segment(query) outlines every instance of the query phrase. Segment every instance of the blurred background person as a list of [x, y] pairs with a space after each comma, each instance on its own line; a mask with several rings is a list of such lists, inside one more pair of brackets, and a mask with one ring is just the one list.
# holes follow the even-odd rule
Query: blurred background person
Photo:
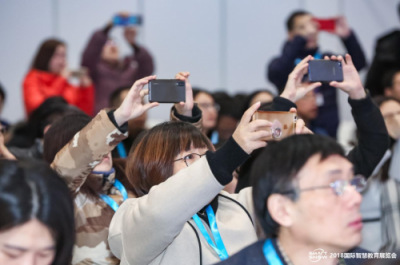
[[374, 101], [379, 107], [385, 122], [390, 138], [390, 146], [385, 155], [373, 172], [371, 177], [368, 181], [368, 188], [362, 193], [363, 199], [361, 206], [361, 211], [364, 226], [362, 232], [363, 239], [360, 246], [372, 252], [389, 252], [391, 253], [400, 251], [400, 223], [397, 221], [400, 217], [400, 166], [398, 162], [400, 158], [400, 145], [398, 140], [400, 137], [400, 103], [394, 98], [379, 96], [375, 96]]
[[[128, 26], [124, 28], [124, 38], [132, 49], [132, 54], [122, 59], [120, 57], [120, 50], [117, 44], [109, 37], [110, 31], [116, 26], [112, 20], [104, 28], [100, 29], [93, 34], [84, 51], [82, 57], [81, 65], [89, 69], [89, 73], [95, 85], [96, 92], [95, 109], [96, 114], [102, 109], [107, 107], [109, 98], [113, 91], [120, 87], [129, 86], [137, 80], [150, 75], [154, 72], [153, 58], [147, 49], [137, 43], [137, 31], [134, 27]], [[125, 18], [130, 16], [130, 13], [122, 12], [117, 15]]]
[[[148, 116], [146, 111], [138, 117], [129, 121], [128, 122], [128, 137], [118, 144], [116, 148], [112, 152], [113, 157], [118, 158], [126, 158], [130, 151], [132, 145], [137, 136], [142, 132], [148, 129], [146, 122]], [[121, 87], [113, 92], [110, 97], [109, 102], [109, 107], [112, 109], [117, 109], [121, 105], [123, 101], [126, 97], [131, 87]], [[143, 104], [145, 103], [143, 99]]]
[[[48, 39], [42, 43], [32, 63], [31, 69], [24, 79], [23, 86], [23, 93], [26, 112], [28, 116], [48, 98], [56, 96], [61, 96], [69, 103], [76, 106], [89, 115], [92, 115], [93, 109], [94, 92], [92, 82], [86, 71], [82, 69], [74, 72], [68, 69], [66, 60], [67, 52], [67, 48], [65, 43], [56, 39]], [[79, 79], [80, 85], [77, 87], [69, 83], [69, 79], [74, 76]]]
[[299, 118], [303, 119], [307, 127], [315, 134], [326, 135], [328, 136], [328, 132], [323, 128], [319, 127], [315, 125], [315, 119], [317, 118], [318, 114], [318, 108], [315, 91], [310, 91], [302, 98], [297, 100], [295, 103], [297, 107], [297, 114]]
[[5, 120], [3, 119], [2, 114], [3, 108], [5, 103], [6, 97], [5, 91], [0, 82], [0, 123], [5, 130], [7, 130], [10, 124]]
[[399, 69], [395, 69], [391, 70], [385, 74], [383, 78], [384, 86], [384, 95], [388, 97], [392, 97], [399, 101], [400, 101], [400, 67]]
[[72, 201], [66, 184], [56, 173], [43, 163], [35, 162], [20, 162], [4, 160], [0, 160], [0, 202], [2, 214], [0, 216], [0, 264], [15, 265], [71, 265], [72, 250], [75, 237], [74, 228], [74, 211]]
[[[316, 59], [321, 59], [326, 55], [330, 55], [330, 53], [321, 53], [318, 44], [319, 27], [311, 13], [304, 11], [295, 11], [289, 17], [286, 23], [288, 35], [288, 39], [284, 45], [281, 55], [270, 62], [267, 68], [267, 76], [270, 81], [275, 84], [280, 94], [285, 86], [288, 75], [299, 61], [308, 55], [312, 55]], [[337, 129], [339, 124], [336, 90], [327, 84], [323, 84], [321, 88], [317, 88], [319, 112], [315, 122], [315, 126], [320, 127], [326, 130], [330, 136], [336, 138]], [[340, 37], [348, 53], [352, 56], [355, 67], [359, 71], [366, 66], [366, 61], [364, 53], [354, 33], [348, 25], [346, 18], [342, 17], [337, 17], [335, 24], [335, 29], [331, 33]]]
[[218, 117], [218, 113], [220, 109], [220, 107], [215, 101], [213, 97], [210, 93], [205, 90], [194, 87], [193, 90], [193, 100], [198, 106], [202, 112], [203, 126], [202, 131], [210, 140], [213, 145], [217, 144], [219, 139], [218, 132], [214, 129], [216, 129]]
[[244, 113], [248, 108], [254, 104], [259, 101], [263, 104], [264, 103], [268, 103], [273, 101], [274, 95], [273, 93], [267, 90], [263, 89], [261, 90], [257, 90], [246, 96], [243, 100], [242, 113]]
[[[397, 29], [381, 37], [376, 41], [375, 50], [375, 54], [366, 79], [366, 86], [370, 91], [372, 96], [380, 95], [384, 95], [384, 91], [385, 87], [382, 82], [384, 77], [385, 73], [392, 71], [394, 69], [400, 69], [400, 30]], [[399, 2], [397, 9], [398, 15], [400, 19], [400, 4]]]

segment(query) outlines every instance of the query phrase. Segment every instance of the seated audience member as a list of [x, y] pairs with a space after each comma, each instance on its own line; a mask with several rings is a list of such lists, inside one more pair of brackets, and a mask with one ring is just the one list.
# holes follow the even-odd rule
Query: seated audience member
[[[121, 173], [121, 168], [114, 169], [111, 152], [121, 141], [127, 137], [128, 127], [127, 122], [138, 117], [147, 110], [158, 105], [158, 103], [143, 104], [143, 98], [148, 91], [141, 91], [143, 87], [150, 80], [155, 79], [155, 75], [138, 80], [133, 85], [120, 107], [107, 113], [104, 109], [92, 120], [84, 114], [69, 115], [52, 125], [45, 135], [44, 142], [44, 158], [60, 175], [66, 181], [74, 199], [76, 224], [76, 239], [72, 264], [88, 263], [93, 264], [117, 264], [121, 263], [110, 251], [107, 239], [110, 222], [115, 212], [126, 199], [137, 196], [136, 190], [130, 190], [121, 178], [117, 181], [116, 173], [123, 177]], [[201, 111], [196, 107], [194, 108], [193, 100], [190, 93], [186, 93], [187, 97], [185, 104], [175, 104], [171, 112], [171, 118], [176, 120], [180, 117], [185, 117], [199, 127], [201, 123]], [[186, 81], [189, 75], [185, 73], [179, 73], [175, 78]], [[187, 111], [190, 111], [191, 117], [186, 117]], [[186, 89], [191, 88], [190, 84], [186, 84]], [[197, 118], [193, 113], [198, 113]], [[124, 167], [121, 163], [117, 165]]]
[[388, 97], [392, 97], [399, 101], [400, 101], [400, 69], [396, 69], [398, 70], [394, 70], [390, 71], [384, 75], [384, 95]]
[[[129, 121], [128, 124], [128, 137], [121, 142], [112, 152], [113, 157], [127, 158], [127, 155], [130, 151], [132, 145], [136, 137], [142, 132], [146, 130], [147, 112], [144, 113], [138, 117]], [[131, 87], [121, 87], [113, 92], [110, 97], [109, 104], [110, 109], [116, 109], [120, 106], [127, 95]]]
[[218, 133], [218, 142], [214, 145], [217, 150], [220, 147], [231, 137], [237, 126], [240, 120], [242, 115], [240, 107], [240, 103], [237, 99], [233, 98], [225, 92], [217, 92], [213, 94], [215, 102], [220, 106], [217, 123], [216, 130]]
[[[285, 86], [285, 84], [288, 76], [298, 62], [310, 54], [317, 59], [322, 59], [324, 55], [331, 55], [326, 53], [322, 54], [319, 49], [318, 44], [318, 25], [314, 22], [312, 14], [304, 11], [296, 11], [289, 16], [287, 23], [288, 39], [283, 48], [281, 55], [270, 62], [268, 66], [267, 73], [268, 79], [275, 84], [280, 94]], [[339, 120], [336, 94], [336, 90], [327, 84], [324, 84], [315, 92], [320, 93], [323, 99], [319, 108], [319, 113], [315, 122], [315, 126], [325, 129], [331, 137], [336, 137], [337, 129], [339, 124]], [[366, 60], [361, 47], [354, 33], [349, 27], [344, 17], [339, 17], [336, 22], [335, 31], [333, 33], [340, 37], [349, 54], [353, 57], [355, 68], [359, 71], [366, 66]]]
[[72, 202], [66, 184], [56, 173], [43, 163], [29, 161], [21, 162], [0, 160], [0, 203], [1, 207], [0, 222], [0, 264], [9, 265], [69, 265], [72, 254], [74, 238], [74, 215]]
[[7, 130], [10, 125], [8, 122], [3, 119], [3, 117], [2, 112], [5, 104], [6, 96], [5, 91], [1, 84], [0, 85], [0, 123], [4, 129], [5, 130]]
[[[27, 123], [23, 127], [16, 131], [13, 137], [9, 143], [7, 143], [9, 150], [18, 160], [23, 159], [34, 159], [43, 160], [43, 137], [52, 124], [59, 120], [63, 117], [75, 113], [81, 113], [81, 111], [74, 106], [68, 105], [64, 99], [60, 97], [47, 98], [35, 111], [33, 111]], [[26, 147], [15, 146], [14, 144], [21, 144], [21, 142], [28, 142]]]
[[[105, 27], [95, 32], [89, 41], [84, 51], [82, 58], [81, 65], [88, 68], [90, 75], [94, 82], [96, 91], [95, 96], [95, 114], [107, 107], [108, 100], [113, 91], [118, 87], [129, 86], [137, 80], [144, 77], [152, 74], [154, 70], [153, 61], [152, 57], [148, 51], [137, 43], [137, 33], [135, 29], [131, 27], [124, 27], [124, 35], [125, 39], [132, 49], [132, 55], [128, 56], [121, 60], [118, 46], [109, 36], [110, 32], [114, 26], [113, 22], [109, 22]], [[121, 13], [120, 16], [130, 16], [126, 13]]]
[[[400, 69], [400, 30], [397, 29], [381, 37], [376, 41], [375, 50], [375, 54], [371, 65], [368, 72], [366, 80], [366, 87], [371, 89], [371, 96], [384, 95], [385, 86], [383, 83], [383, 78], [386, 73], [395, 69]], [[400, 19], [400, 2], [397, 10]]]
[[379, 107], [384, 118], [385, 122], [391, 141], [390, 147], [369, 180], [367, 189], [363, 193], [363, 201], [361, 205], [361, 210], [364, 226], [362, 231], [363, 235], [363, 240], [360, 246], [372, 252], [393, 252], [400, 251], [400, 223], [394, 220], [400, 217], [400, 167], [398, 162], [400, 158], [400, 144], [398, 140], [400, 137], [400, 104], [396, 99], [382, 96], [378, 96], [373, 99]]
[[[270, 131], [259, 131], [259, 128], [272, 125], [269, 121], [263, 120], [250, 121], [252, 116], [261, 104], [258, 102], [246, 111], [232, 137], [219, 149], [215, 152], [211, 142], [198, 130], [188, 124], [180, 123], [165, 123], [148, 130], [134, 148], [127, 161], [127, 175], [139, 198], [126, 201], [114, 216], [110, 227], [109, 244], [114, 254], [122, 259], [121, 263], [144, 264], [211, 264], [227, 258], [257, 240], [257, 234], [254, 225], [254, 213], [252, 205], [250, 188], [242, 190], [240, 194], [230, 194], [220, 190], [233, 179], [232, 172], [245, 161], [253, 150], [266, 146], [266, 142], [259, 140], [263, 137], [272, 135]], [[288, 82], [287, 94], [296, 93], [296, 82]], [[298, 122], [295, 130], [300, 133], [309, 131], [304, 125]], [[213, 235], [209, 236], [207, 227], [213, 227]], [[320, 84], [311, 84], [308, 89], [314, 88]], [[304, 62], [304, 67], [300, 69], [301, 73], [308, 66]]]
[[220, 107], [215, 101], [212, 95], [208, 92], [202, 89], [194, 88], [193, 91], [193, 97], [194, 101], [198, 106], [202, 112], [202, 116], [203, 122], [202, 131], [210, 140], [212, 144], [217, 144], [219, 139], [218, 131], [217, 133], [216, 129], [218, 118], [218, 114]]
[[[362, 264], [367, 259], [350, 259], [330, 256], [339, 253], [366, 253], [366, 251], [356, 247], [361, 241], [361, 234], [362, 224], [360, 210], [360, 205], [362, 198], [359, 192], [365, 187], [366, 183], [364, 176], [356, 176], [360, 171], [345, 157], [343, 149], [334, 140], [324, 136], [314, 135], [295, 135], [278, 142], [271, 142], [262, 152], [255, 162], [251, 171], [253, 182], [253, 198], [255, 213], [267, 239], [261, 240], [247, 247], [227, 260], [218, 264], [242, 265], [261, 264], [297, 264], [301, 265], [318, 263], [326, 265], [347, 264]], [[321, 252], [328, 257], [318, 261], [317, 257], [309, 256], [312, 251]]]
[[325, 129], [315, 126], [314, 121], [314, 119], [316, 119], [318, 115], [318, 107], [316, 99], [316, 95], [314, 91], [310, 91], [302, 98], [297, 100], [295, 103], [297, 107], [297, 111], [298, 117], [302, 118], [304, 121], [306, 125], [314, 134], [327, 135], [328, 135], [327, 131]]
[[93, 114], [94, 94], [92, 81], [85, 70], [79, 75], [80, 85], [77, 87], [69, 83], [69, 80], [72, 76], [72, 72], [68, 69], [66, 59], [67, 48], [65, 43], [55, 39], [48, 39], [42, 43], [33, 61], [32, 66], [23, 83], [23, 91], [25, 108], [28, 116], [48, 98], [56, 96], [61, 96], [70, 104], [76, 106], [89, 115]]
[[[359, 174], [369, 177], [372, 173], [389, 147], [388, 135], [383, 117], [378, 108], [373, 102], [369, 94], [365, 92], [358, 74], [351, 61], [351, 57], [347, 54], [346, 59], [346, 64], [341, 56], [339, 59], [343, 63], [344, 79], [342, 83], [332, 83], [330, 84], [346, 92], [349, 96], [348, 101], [352, 108], [352, 114], [358, 129], [359, 135], [359, 145], [348, 154], [348, 159], [354, 163]], [[296, 102], [314, 88], [317, 83], [312, 88], [306, 88], [310, 85], [301, 82], [303, 75], [301, 68], [306, 69], [308, 60], [311, 56], [304, 59], [295, 69], [289, 77], [285, 90], [280, 97], [275, 97], [272, 106], [272, 110], [279, 111], [288, 111], [292, 108], [296, 108]], [[250, 176], [250, 172], [257, 155], [257, 153], [239, 169], [239, 178], [236, 192], [251, 185]], [[295, 83], [299, 84], [296, 89], [293, 89]], [[362, 158], [364, 162], [356, 163], [356, 162]]]

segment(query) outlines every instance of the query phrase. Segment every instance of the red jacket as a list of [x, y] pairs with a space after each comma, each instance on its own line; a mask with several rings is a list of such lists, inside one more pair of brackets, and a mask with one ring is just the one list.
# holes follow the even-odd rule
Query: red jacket
[[53, 74], [48, 72], [36, 70], [31, 70], [26, 76], [23, 84], [24, 102], [26, 111], [28, 115], [37, 108], [48, 98], [56, 96], [62, 96], [68, 103], [76, 106], [86, 113], [91, 116], [93, 115], [94, 99], [94, 86], [84, 87], [76, 87], [68, 83], [66, 79], [61, 76]]

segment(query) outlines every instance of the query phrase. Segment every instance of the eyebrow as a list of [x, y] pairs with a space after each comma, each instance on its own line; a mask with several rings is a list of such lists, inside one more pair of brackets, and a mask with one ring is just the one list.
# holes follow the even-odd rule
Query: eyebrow
[[[17, 246], [14, 246], [6, 244], [5, 243], [4, 247], [10, 249], [18, 250], [20, 251], [24, 251], [24, 252], [29, 250], [29, 249]], [[55, 246], [49, 246], [51, 247], [47, 247], [40, 250], [54, 250], [55, 248]]]
[[[343, 170], [341, 169], [332, 169], [334, 170], [329, 170], [327, 173], [327, 175], [336, 175], [343, 174]], [[351, 167], [349, 171], [353, 173], [355, 172], [355, 170], [354, 166], [352, 167]]]

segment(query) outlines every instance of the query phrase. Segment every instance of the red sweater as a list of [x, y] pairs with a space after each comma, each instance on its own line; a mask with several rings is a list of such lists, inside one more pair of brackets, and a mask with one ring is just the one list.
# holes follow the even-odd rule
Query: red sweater
[[26, 76], [23, 84], [24, 102], [26, 111], [28, 115], [37, 108], [48, 98], [56, 96], [62, 96], [68, 103], [76, 106], [87, 114], [91, 116], [93, 115], [94, 99], [94, 86], [84, 87], [76, 87], [68, 83], [66, 79], [59, 75], [56, 75], [48, 72], [36, 70], [31, 70]]

